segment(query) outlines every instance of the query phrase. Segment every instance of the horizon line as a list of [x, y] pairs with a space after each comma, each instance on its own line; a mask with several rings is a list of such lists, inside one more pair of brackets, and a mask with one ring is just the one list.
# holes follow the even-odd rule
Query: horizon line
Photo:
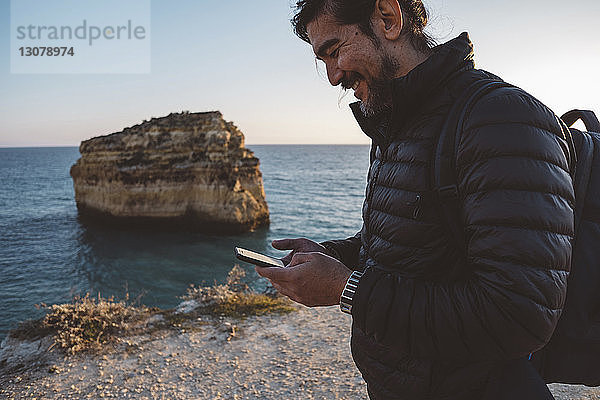
[[[304, 145], [309, 146], [370, 146], [370, 143], [255, 143], [253, 144], [245, 144], [244, 148], [245, 147], [252, 146], [300, 146]], [[0, 149], [14, 149], [37, 148], [77, 148], [81, 145], [0, 145]]]

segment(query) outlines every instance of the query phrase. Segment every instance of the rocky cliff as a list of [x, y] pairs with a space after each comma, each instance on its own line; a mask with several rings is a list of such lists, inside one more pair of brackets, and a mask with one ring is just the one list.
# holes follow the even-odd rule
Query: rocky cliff
[[77, 206], [81, 216], [101, 217], [103, 221], [134, 223], [157, 223], [164, 222], [207, 231], [247, 231], [268, 223], [269, 215], [258, 159], [244, 146], [244, 134], [232, 123], [224, 120], [220, 112], [191, 113], [185, 112], [157, 118], [106, 136], [98, 137], [82, 142], [80, 146], [81, 157], [71, 169]]

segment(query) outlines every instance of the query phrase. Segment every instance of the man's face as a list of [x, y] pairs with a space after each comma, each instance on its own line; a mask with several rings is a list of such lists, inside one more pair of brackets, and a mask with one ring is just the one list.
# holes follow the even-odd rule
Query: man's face
[[355, 97], [361, 100], [361, 108], [365, 115], [371, 115], [391, 108], [391, 80], [395, 77], [397, 65], [393, 58], [385, 52], [376, 36], [371, 37], [366, 35], [355, 25], [341, 25], [327, 14], [322, 14], [307, 25], [307, 32], [317, 58], [325, 63], [329, 81], [334, 86], [341, 85], [345, 89], [353, 89]]

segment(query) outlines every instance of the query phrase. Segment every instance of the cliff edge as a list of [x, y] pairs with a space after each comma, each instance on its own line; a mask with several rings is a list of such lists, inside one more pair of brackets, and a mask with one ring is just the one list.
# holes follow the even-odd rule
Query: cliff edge
[[85, 217], [100, 217], [104, 222], [125, 223], [167, 223], [205, 231], [244, 232], [269, 223], [269, 213], [258, 159], [244, 146], [244, 135], [233, 123], [225, 121], [219, 111], [199, 113], [174, 113], [162, 118], [154, 118], [120, 132], [83, 141], [80, 146], [81, 157], [71, 168], [70, 173], [73, 179], [77, 206], [80, 214]]

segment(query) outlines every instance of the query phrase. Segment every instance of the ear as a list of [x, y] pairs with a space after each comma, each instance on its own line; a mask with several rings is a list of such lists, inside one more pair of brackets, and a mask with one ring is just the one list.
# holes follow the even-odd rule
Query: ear
[[402, 31], [403, 23], [403, 15], [398, 0], [377, 0], [375, 6], [373, 20], [375, 29], [379, 28], [385, 38], [389, 40], [395, 40], [399, 38]]

